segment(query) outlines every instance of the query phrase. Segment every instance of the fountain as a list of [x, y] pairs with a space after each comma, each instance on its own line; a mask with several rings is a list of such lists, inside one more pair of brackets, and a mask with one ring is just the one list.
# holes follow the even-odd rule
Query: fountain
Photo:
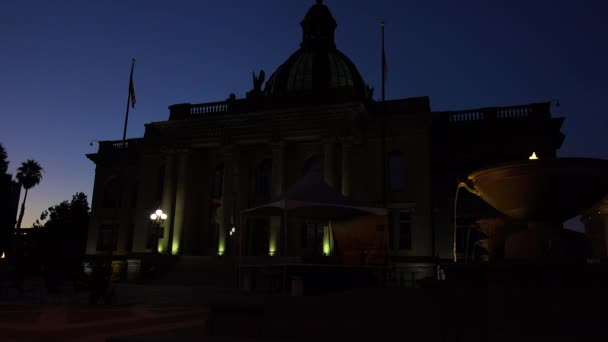
[[530, 160], [508, 163], [475, 171], [469, 175], [467, 181], [461, 185], [516, 222], [525, 222], [528, 228], [517, 231], [507, 232], [504, 244], [504, 259], [540, 259], [559, 260], [572, 258], [571, 247], [571, 235], [563, 229], [563, 222], [598, 203], [608, 192], [608, 160], [584, 158], [568, 158], [538, 159], [530, 158]]

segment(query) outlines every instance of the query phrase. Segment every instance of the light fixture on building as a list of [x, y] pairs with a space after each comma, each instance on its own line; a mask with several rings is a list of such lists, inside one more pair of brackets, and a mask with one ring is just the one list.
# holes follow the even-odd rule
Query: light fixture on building
[[530, 155], [529, 160], [537, 160], [539, 159], [534, 151], [531, 156]]

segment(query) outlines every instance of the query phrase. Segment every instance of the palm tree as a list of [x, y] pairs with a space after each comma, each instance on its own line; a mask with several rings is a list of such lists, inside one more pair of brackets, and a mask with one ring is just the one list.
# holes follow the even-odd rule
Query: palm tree
[[34, 160], [29, 159], [21, 164], [17, 171], [16, 177], [19, 183], [25, 188], [25, 192], [16, 228], [20, 229], [25, 210], [25, 203], [27, 198], [28, 190], [39, 184], [42, 178], [42, 174], [43, 170], [39, 163]]

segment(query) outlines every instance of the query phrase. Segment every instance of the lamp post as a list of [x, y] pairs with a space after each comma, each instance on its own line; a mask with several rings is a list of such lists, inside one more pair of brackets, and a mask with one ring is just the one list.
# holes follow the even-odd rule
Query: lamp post
[[158, 245], [159, 237], [160, 233], [159, 233], [162, 223], [166, 218], [167, 220], [167, 214], [163, 213], [162, 209], [157, 209], [155, 212], [150, 215], [150, 218], [155, 226], [154, 234], [154, 238], [153, 253], [158, 253]]

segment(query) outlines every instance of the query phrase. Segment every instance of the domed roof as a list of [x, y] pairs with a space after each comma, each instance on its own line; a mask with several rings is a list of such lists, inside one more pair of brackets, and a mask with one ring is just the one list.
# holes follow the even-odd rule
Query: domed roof
[[355, 65], [341, 52], [336, 48], [334, 40], [334, 31], [337, 26], [336, 22], [328, 8], [323, 4], [321, 0], [317, 0], [316, 4], [312, 6], [301, 23], [303, 31], [303, 38], [299, 49], [288, 58], [271, 76], [266, 84], [265, 92], [267, 96], [283, 97], [304, 96], [317, 96], [340, 99], [349, 98], [358, 98], [365, 99], [369, 98], [367, 88]]

